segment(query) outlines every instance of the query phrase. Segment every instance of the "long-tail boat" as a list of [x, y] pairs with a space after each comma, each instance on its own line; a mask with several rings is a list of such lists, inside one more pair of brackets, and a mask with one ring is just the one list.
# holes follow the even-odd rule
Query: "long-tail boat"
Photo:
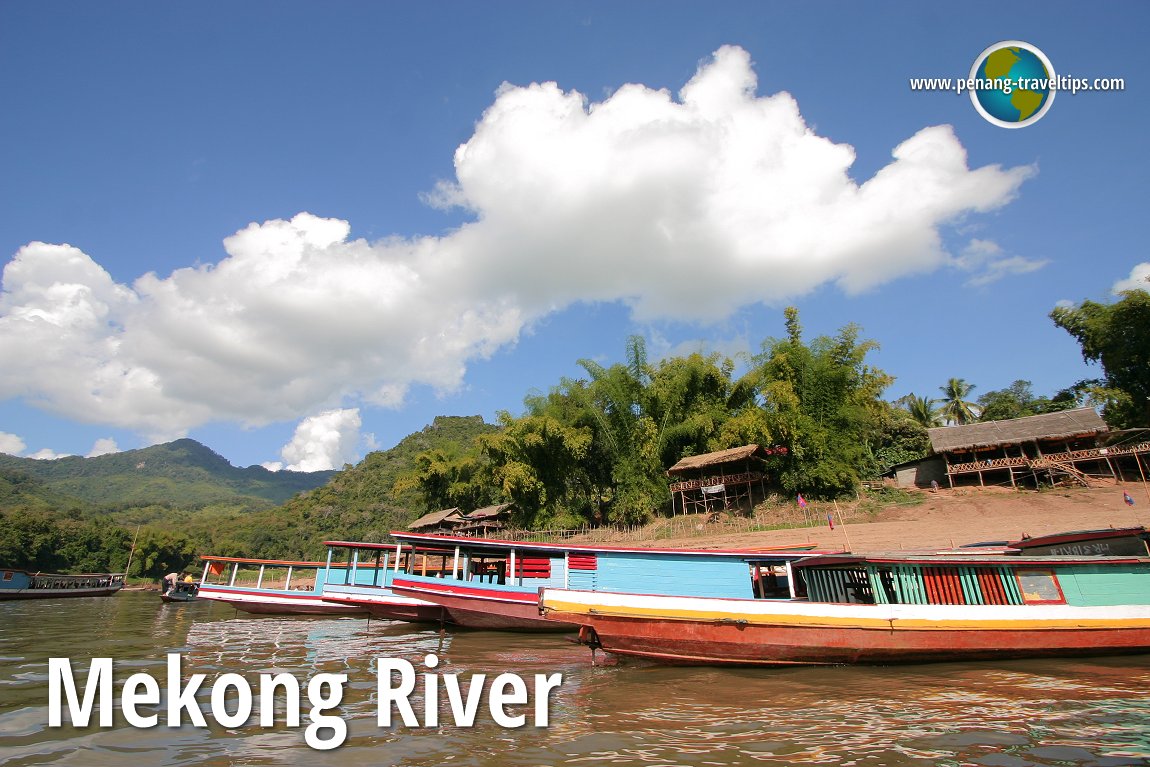
[[324, 601], [323, 596], [327, 582], [337, 577], [346, 564], [327, 561], [294, 561], [203, 555], [204, 570], [199, 583], [197, 595], [199, 599], [223, 602], [243, 611], [254, 614], [297, 615], [368, 615], [367, 607]]
[[752, 580], [759, 561], [793, 561], [809, 555], [813, 546], [786, 547], [782, 549], [702, 550], [639, 548], [526, 542], [433, 534], [395, 532], [391, 535], [409, 552], [403, 570], [392, 575], [391, 589], [396, 593], [441, 605], [445, 623], [471, 628], [534, 631], [575, 630], [575, 623], [539, 615], [537, 594], [542, 587], [585, 589], [591, 592], [632, 591], [655, 594], [682, 594], [705, 597], [751, 594], [753, 589], [774, 594], [779, 587], [777, 577]]
[[124, 587], [124, 574], [106, 573], [70, 574], [44, 573], [12, 568], [0, 568], [0, 600], [102, 596], [110, 596]]
[[771, 568], [784, 571], [788, 593], [740, 598], [661, 594], [594, 592], [575, 587], [542, 589], [538, 603], [544, 618], [579, 624], [581, 642], [619, 655], [636, 656], [668, 663], [762, 665], [884, 663], [1135, 653], [1150, 651], [1150, 557], [971, 554], [898, 554], [814, 556], [797, 562], [777, 561]]
[[394, 577], [401, 572], [407, 561], [408, 553], [401, 544], [334, 541], [325, 543], [329, 548], [329, 563], [338, 553], [344, 561], [341, 569], [329, 573], [322, 597], [325, 602], [363, 609], [373, 618], [421, 623], [438, 623], [444, 620], [444, 611], [440, 605], [410, 596], [395, 593], [391, 588]]

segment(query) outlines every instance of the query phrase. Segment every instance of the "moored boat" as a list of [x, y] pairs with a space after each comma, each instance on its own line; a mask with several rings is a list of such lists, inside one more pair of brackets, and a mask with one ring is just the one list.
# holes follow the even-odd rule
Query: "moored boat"
[[198, 584], [186, 582], [178, 582], [165, 591], [161, 592], [160, 597], [162, 602], [167, 603], [181, 604], [196, 601], [198, 596]]
[[325, 583], [323, 598], [325, 602], [364, 609], [372, 618], [420, 623], [438, 623], [444, 620], [443, 608], [438, 604], [410, 596], [395, 593], [391, 587], [396, 573], [402, 571], [407, 555], [401, 545], [381, 543], [329, 541], [329, 562], [339, 555], [345, 565], [338, 571], [330, 574]]
[[1026, 536], [1009, 544], [1010, 549], [1032, 556], [1051, 555], [1074, 556], [1132, 556], [1145, 557], [1150, 556], [1150, 530], [1142, 526], [1124, 528], [1111, 528], [1064, 532], [1034, 537]]
[[409, 551], [405, 570], [394, 575], [391, 586], [395, 592], [442, 605], [446, 623], [470, 628], [529, 631], [559, 631], [576, 629], [575, 623], [539, 615], [538, 591], [548, 587], [609, 591], [638, 591], [655, 594], [685, 594], [699, 596], [753, 596], [756, 592], [785, 593], [785, 573], [771, 568], [776, 564], [809, 556], [809, 546], [751, 550], [703, 550], [636, 548], [523, 542], [444, 535], [396, 532], [391, 535]]
[[582, 641], [616, 654], [641, 657], [667, 663], [761, 665], [888, 663], [1134, 653], [1150, 651], [1150, 559], [1142, 557], [988, 556], [903, 555], [821, 555], [788, 564], [793, 594], [779, 599], [732, 599], [634, 593], [605, 593], [549, 588], [541, 591], [539, 605], [543, 616], [580, 624]]
[[43, 573], [11, 568], [0, 568], [0, 600], [16, 599], [109, 596], [119, 591], [124, 585], [124, 574], [100, 573], [70, 574]]
[[204, 571], [198, 586], [198, 598], [226, 603], [240, 610], [254, 614], [295, 615], [367, 615], [368, 611], [363, 606], [325, 601], [323, 597], [326, 582], [346, 566], [329, 562], [260, 559], [203, 555]]

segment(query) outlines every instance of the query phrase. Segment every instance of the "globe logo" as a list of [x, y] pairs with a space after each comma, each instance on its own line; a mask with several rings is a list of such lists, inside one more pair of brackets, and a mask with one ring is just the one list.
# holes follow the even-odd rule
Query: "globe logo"
[[1031, 44], [1020, 41], [1003, 41], [990, 46], [977, 57], [970, 73], [970, 80], [974, 85], [969, 91], [975, 109], [992, 124], [1007, 128], [1021, 128], [1032, 124], [1042, 118], [1050, 108], [1056, 94], [1056, 75], [1050, 61], [1043, 52]]

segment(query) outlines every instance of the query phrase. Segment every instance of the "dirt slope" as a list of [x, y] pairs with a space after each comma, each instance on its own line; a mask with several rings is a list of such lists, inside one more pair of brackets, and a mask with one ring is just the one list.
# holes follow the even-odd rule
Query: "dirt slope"
[[[936, 493], [925, 492], [926, 501], [919, 505], [888, 508], [875, 515], [872, 521], [853, 521], [848, 517], [845, 527], [836, 520], [833, 532], [825, 524], [819, 527], [758, 532], [735, 535], [657, 541], [660, 546], [705, 548], [767, 546], [796, 543], [816, 543], [821, 547], [847, 548], [859, 552], [948, 547], [979, 541], [1016, 540], [1025, 534], [1035, 536], [1057, 532], [1141, 525], [1150, 526], [1150, 495], [1142, 482], [1093, 488], [1056, 489], [1039, 492], [1006, 490], [997, 488], [941, 490]], [[1123, 499], [1124, 489], [1135, 501], [1135, 507], [1128, 506]]]

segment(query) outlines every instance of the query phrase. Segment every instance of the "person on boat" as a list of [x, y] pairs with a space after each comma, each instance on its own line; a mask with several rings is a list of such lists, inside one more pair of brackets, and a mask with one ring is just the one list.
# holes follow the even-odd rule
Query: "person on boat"
[[175, 573], [169, 573], [168, 575], [164, 576], [162, 593], [167, 593], [175, 588], [175, 586], [179, 578], [179, 574]]
[[194, 583], [194, 577], [189, 573], [182, 573], [182, 582], [186, 584], [190, 584]]

